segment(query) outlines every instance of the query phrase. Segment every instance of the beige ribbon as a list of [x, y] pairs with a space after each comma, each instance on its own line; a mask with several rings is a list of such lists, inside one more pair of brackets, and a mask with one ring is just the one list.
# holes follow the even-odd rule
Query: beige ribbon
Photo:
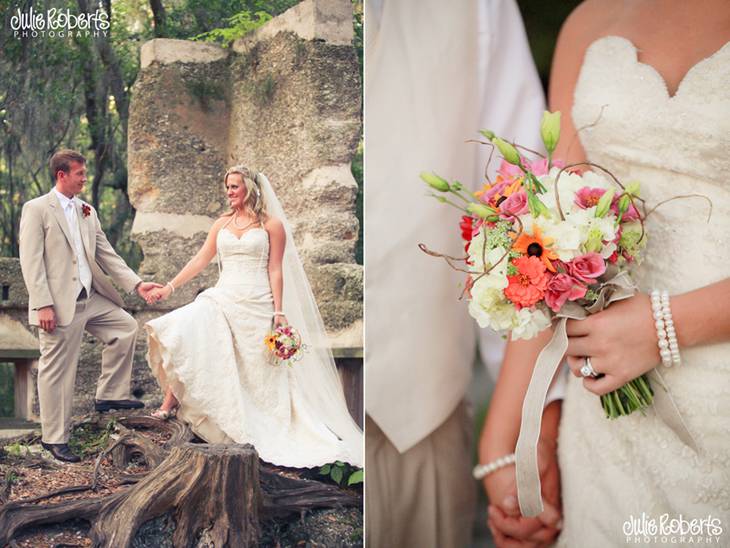
[[[596, 303], [585, 309], [574, 303], [566, 303], [556, 317], [553, 337], [539, 355], [523, 403], [520, 433], [515, 450], [516, 460], [516, 478], [519, 504], [522, 515], [528, 517], [538, 516], [544, 509], [541, 494], [541, 485], [537, 457], [537, 445], [540, 432], [545, 399], [552, 380], [564, 357], [568, 344], [566, 328], [567, 319], [581, 320], [589, 315], [603, 310], [611, 303], [631, 297], [635, 294], [636, 289], [626, 272], [619, 272], [613, 266], [606, 274], [610, 279], [602, 285]], [[657, 414], [675, 433], [685, 444], [697, 452], [697, 444], [685, 424], [671, 396], [668, 388], [658, 371], [654, 369], [649, 374], [654, 394], [653, 405]]]

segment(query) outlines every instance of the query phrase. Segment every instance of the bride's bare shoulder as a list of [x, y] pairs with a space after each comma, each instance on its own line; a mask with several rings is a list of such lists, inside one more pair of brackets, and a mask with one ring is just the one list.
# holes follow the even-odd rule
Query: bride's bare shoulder
[[564, 23], [559, 33], [552, 65], [550, 92], [552, 105], [554, 95], [567, 91], [572, 94], [572, 88], [577, 76], [584, 57], [585, 51], [590, 44], [602, 36], [606, 35], [609, 29], [613, 27], [621, 12], [623, 5], [622, 0], [586, 0], [577, 7], [569, 16]]
[[589, 40], [594, 40], [602, 35], [604, 30], [614, 24], [621, 14], [623, 10], [623, 0], [585, 0], [573, 10], [564, 23], [561, 29], [561, 36], [567, 36], [573, 38], [581, 38]]
[[269, 232], [279, 232], [284, 233], [284, 228], [283, 224], [279, 218], [272, 216], [268, 216], [264, 223], [264, 228]]

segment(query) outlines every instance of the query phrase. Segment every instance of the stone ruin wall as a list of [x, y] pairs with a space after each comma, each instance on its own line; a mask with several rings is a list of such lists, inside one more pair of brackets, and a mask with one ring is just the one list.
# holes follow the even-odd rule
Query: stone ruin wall
[[[227, 166], [240, 163], [267, 174], [292, 224], [294, 237], [335, 350], [345, 355], [362, 347], [362, 266], [355, 263], [355, 249], [360, 228], [355, 212], [357, 186], [349, 167], [361, 134], [361, 86], [357, 56], [352, 44], [352, 9], [349, 0], [305, 0], [227, 49], [204, 43], [164, 39], [151, 40], [141, 47], [141, 71], [133, 88], [129, 122], [128, 163], [130, 201], [137, 211], [132, 231], [145, 256], [138, 272], [143, 279], [164, 282], [172, 278], [201, 246], [213, 221], [228, 210], [222, 179]], [[125, 296], [127, 308], [141, 323], [193, 300], [200, 291], [216, 283], [217, 269], [214, 263], [165, 302], [149, 308], [137, 296]], [[78, 372], [75, 411], [83, 414], [92, 408], [102, 346], [86, 333]], [[26, 323], [27, 298], [17, 259], [0, 259], [0, 282], [10, 285], [10, 299], [0, 303], [0, 311]], [[145, 361], [146, 339], [141, 329], [136, 350], [132, 387], [134, 395], [153, 405], [162, 399]]]

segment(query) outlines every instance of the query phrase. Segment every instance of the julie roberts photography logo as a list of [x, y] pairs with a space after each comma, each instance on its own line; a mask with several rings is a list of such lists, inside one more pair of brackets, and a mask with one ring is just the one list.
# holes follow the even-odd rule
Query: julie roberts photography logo
[[45, 11], [37, 11], [32, 6], [26, 10], [18, 8], [10, 18], [10, 28], [15, 39], [28, 38], [71, 38], [108, 36], [110, 25], [109, 16], [100, 3], [94, 12], [86, 13], [75, 13], [68, 9], [49, 8]]
[[636, 517], [632, 515], [623, 523], [623, 530], [627, 544], [676, 544], [709, 545], [728, 546], [720, 543], [723, 532], [722, 523], [720, 519], [711, 515], [701, 518], [686, 518], [681, 514], [675, 517], [666, 513], [656, 517], [649, 516], [642, 512], [641, 516]]

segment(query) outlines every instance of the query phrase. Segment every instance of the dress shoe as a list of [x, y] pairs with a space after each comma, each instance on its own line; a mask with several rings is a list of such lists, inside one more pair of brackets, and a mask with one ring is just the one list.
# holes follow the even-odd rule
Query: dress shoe
[[51, 444], [49, 443], [41, 442], [42, 447], [51, 453], [54, 458], [61, 461], [73, 463], [81, 461], [80, 457], [74, 454], [66, 443]]
[[95, 400], [95, 407], [96, 411], [101, 412], [117, 409], [136, 409], [143, 408], [144, 406], [143, 402], [136, 400]]

